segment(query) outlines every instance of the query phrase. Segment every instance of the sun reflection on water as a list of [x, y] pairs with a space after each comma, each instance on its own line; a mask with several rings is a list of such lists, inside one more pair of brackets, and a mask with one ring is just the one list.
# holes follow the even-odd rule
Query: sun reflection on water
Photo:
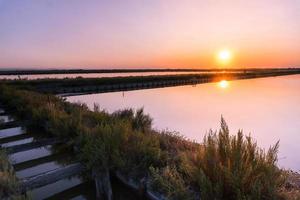
[[219, 87], [224, 89], [228, 87], [229, 86], [229, 82], [227, 80], [223, 80], [219, 82], [218, 81], [218, 85]]

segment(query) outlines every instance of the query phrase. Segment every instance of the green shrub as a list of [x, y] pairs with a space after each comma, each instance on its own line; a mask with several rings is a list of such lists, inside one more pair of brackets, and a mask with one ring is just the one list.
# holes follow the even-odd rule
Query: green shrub
[[83, 141], [81, 151], [81, 156], [80, 154], [81, 159], [86, 161], [85, 163], [89, 169], [96, 168], [100, 170], [109, 169], [120, 166], [122, 164], [122, 160], [120, 157], [120, 144], [121, 146], [123, 135], [122, 137], [123, 124], [113, 125], [105, 124], [101, 124], [89, 130], [83, 137]]
[[127, 172], [135, 172], [137, 177], [144, 178], [147, 174], [148, 169], [151, 165], [158, 166], [160, 161], [161, 155], [161, 150], [159, 147], [159, 142], [157, 139], [156, 135], [149, 134], [145, 134], [139, 131], [131, 130], [128, 134], [126, 140], [121, 147], [122, 157], [126, 158], [124, 161], [125, 164], [122, 171]]
[[150, 167], [150, 174], [151, 178], [150, 182], [150, 186], [153, 191], [160, 193], [166, 196], [167, 199], [182, 200], [188, 200], [193, 199], [193, 197], [192, 193], [189, 189], [182, 177], [175, 167], [172, 167], [168, 166], [166, 167], [161, 169]]
[[144, 109], [142, 108], [140, 108], [135, 111], [132, 109], [126, 109], [119, 111], [117, 111], [112, 114], [115, 118], [129, 121], [131, 124], [133, 129], [144, 132], [150, 131], [152, 127], [152, 118], [148, 115], [144, 113]]

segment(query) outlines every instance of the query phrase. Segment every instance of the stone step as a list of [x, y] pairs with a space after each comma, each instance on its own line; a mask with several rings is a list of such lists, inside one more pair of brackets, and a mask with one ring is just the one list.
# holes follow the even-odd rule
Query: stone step
[[17, 153], [19, 152], [31, 150], [37, 148], [44, 146], [57, 144], [62, 143], [63, 143], [63, 141], [57, 138], [44, 138], [46, 139], [41, 139], [37, 141], [34, 141], [29, 143], [21, 144], [13, 146], [6, 148], [6, 151], [10, 154]]
[[21, 125], [22, 124], [18, 121], [9, 121], [11, 122], [1, 123], [0, 126], [0, 130], [5, 129], [7, 129], [17, 127]]
[[46, 200], [50, 200], [65, 199], [96, 199], [95, 192], [95, 186], [94, 182], [85, 182], [65, 190], [59, 193], [53, 195], [48, 198], [46, 198]]
[[0, 140], [0, 145], [3, 144], [12, 142], [25, 139], [30, 138], [33, 136], [27, 133], [25, 133], [23, 134], [18, 135], [2, 138]]
[[66, 153], [62, 154], [53, 154], [46, 156], [31, 160], [30, 160], [13, 165], [14, 168], [16, 172], [24, 170], [28, 168], [32, 168], [32, 167], [46, 163], [57, 160], [65, 159], [68, 158], [69, 155]]
[[16, 174], [17, 178], [21, 179], [30, 177], [39, 175], [40, 174], [57, 169], [61, 168], [67, 165], [66, 163], [61, 160], [62, 161], [54, 160], [49, 162], [33, 166], [32, 167], [17, 171], [16, 170]]
[[0, 111], [0, 116], [4, 116], [9, 114], [8, 113], [4, 111], [1, 112], [1, 109]]
[[5, 143], [1, 144], [0, 147], [4, 148], [8, 148], [19, 145], [25, 144], [32, 143], [34, 139], [33, 137], [29, 137], [27, 138], [26, 138], [18, 140]]
[[50, 145], [46, 146], [45, 146], [38, 148], [29, 150], [16, 153], [12, 154], [9, 154], [9, 158], [10, 162], [14, 165], [25, 162], [25, 161], [29, 161], [47, 156], [53, 154], [52, 146]]
[[5, 139], [3, 138], [10, 137], [20, 135], [25, 133], [25, 129], [21, 128], [23, 127], [18, 126], [16, 127], [15, 127], [3, 129], [0, 130], [0, 139]]
[[85, 168], [82, 164], [78, 163], [74, 163], [64, 167], [57, 169], [52, 170], [38, 175], [22, 179], [21, 180], [20, 190], [23, 192], [44, 186], [50, 184], [54, 183], [58, 181], [75, 175], [79, 175], [81, 173], [85, 170]]
[[8, 115], [0, 115], [0, 123], [6, 123], [11, 122], [16, 120], [12, 117]]
[[[82, 181], [79, 177], [75, 176], [74, 177], [70, 177], [59, 180], [53, 183], [49, 184], [36, 188], [35, 188], [30, 191], [29, 192], [30, 197], [34, 200], [46, 199], [54, 195], [69, 189], [78, 185], [82, 183]], [[64, 199], [69, 199], [67, 198], [61, 198]]]

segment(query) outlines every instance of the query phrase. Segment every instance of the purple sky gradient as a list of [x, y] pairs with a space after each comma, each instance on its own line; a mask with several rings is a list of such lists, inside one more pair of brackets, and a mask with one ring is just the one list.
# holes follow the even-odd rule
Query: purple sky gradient
[[259, 0], [247, 1], [229, 0], [225, 1], [175, 0], [102, 0], [0, 0], [0, 68], [125, 68], [174, 67], [179, 68], [190, 67], [207, 68], [216, 66], [215, 55], [221, 48], [229, 48], [234, 54], [232, 67], [283, 67], [300, 66], [300, 0]]

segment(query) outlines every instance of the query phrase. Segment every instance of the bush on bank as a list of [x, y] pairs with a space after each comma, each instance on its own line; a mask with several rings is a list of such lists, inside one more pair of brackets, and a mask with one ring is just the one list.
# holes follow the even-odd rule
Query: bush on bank
[[204, 139], [202, 144], [189, 141], [177, 134], [166, 132], [159, 132], [152, 129], [152, 119], [144, 113], [142, 109], [135, 111], [128, 109], [110, 114], [99, 109], [99, 106], [95, 106], [94, 111], [90, 111], [85, 104], [70, 104], [60, 97], [23, 90], [18, 90], [1, 84], [0, 89], [0, 101], [21, 118], [27, 120], [31, 126], [42, 128], [47, 134], [70, 139], [69, 144], [78, 146], [80, 150], [79, 157], [89, 169], [119, 171], [136, 180], [144, 179], [149, 183], [150, 189], [165, 196], [169, 199], [197, 199], [200, 195], [202, 199], [280, 199], [279, 190], [284, 180], [281, 170], [276, 166], [277, 160], [278, 143], [266, 152], [259, 148], [250, 137], [244, 137], [240, 130], [236, 136], [230, 135], [228, 127], [222, 118], [221, 123], [221, 130], [217, 133], [211, 131]]

